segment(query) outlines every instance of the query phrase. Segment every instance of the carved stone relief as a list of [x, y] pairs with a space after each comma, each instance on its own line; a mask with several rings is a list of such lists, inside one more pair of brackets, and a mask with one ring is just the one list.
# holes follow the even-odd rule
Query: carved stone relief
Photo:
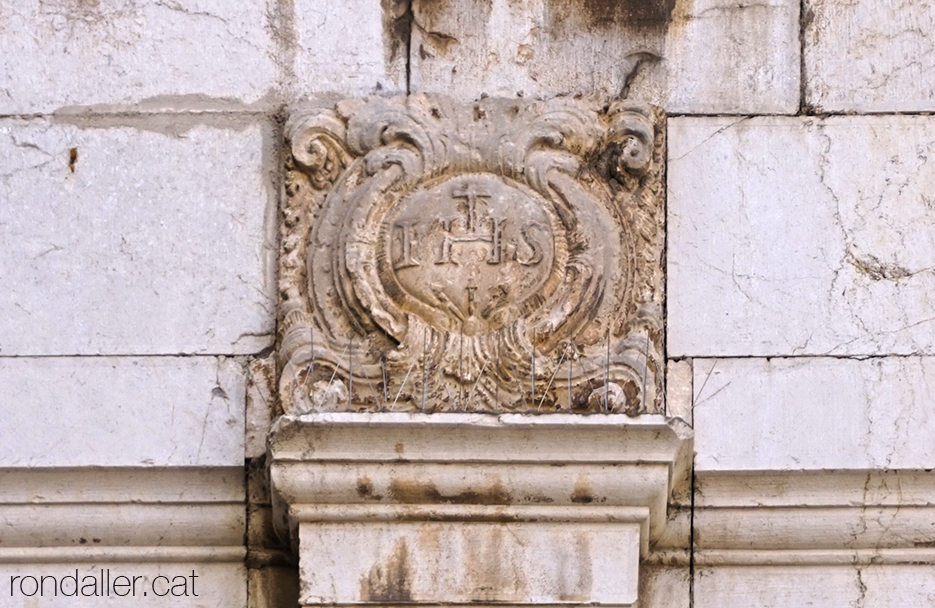
[[558, 98], [547, 101], [488, 99], [465, 105], [438, 96], [343, 101], [332, 108], [295, 115], [287, 127], [291, 154], [287, 164], [280, 275], [280, 397], [285, 413], [316, 411], [498, 411], [661, 412], [664, 201], [664, 121], [661, 111], [636, 102]]

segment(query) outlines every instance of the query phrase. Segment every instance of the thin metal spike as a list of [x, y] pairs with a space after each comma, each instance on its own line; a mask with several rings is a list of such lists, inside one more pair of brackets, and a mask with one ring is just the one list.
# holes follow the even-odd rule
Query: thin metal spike
[[482, 367], [480, 372], [471, 389], [468, 394], [467, 401], [470, 405], [471, 396], [472, 398], [474, 391], [477, 387], [480, 381], [489, 362], [489, 359], [487, 359]]
[[[423, 413], [425, 412], [426, 392], [427, 387], [428, 367], [427, 362], [423, 356], [423, 372], [422, 395], [421, 409]], [[427, 333], [425, 328], [423, 328], [423, 354], [426, 350], [427, 342]]]
[[[329, 380], [328, 386], [330, 386], [332, 383], [334, 379], [337, 372], [338, 366], [336, 365], [331, 377]], [[348, 349], [347, 345], [344, 350], [342, 352], [341, 358], [343, 358], [345, 354], [347, 354]]]
[[610, 412], [609, 399], [609, 373], [610, 351], [610, 327], [608, 326], [606, 338], [606, 351], [604, 377], [604, 412]]
[[566, 358], [567, 360], [567, 399], [568, 409], [570, 412], [572, 408], [571, 395], [571, 388], [572, 366], [572, 362], [570, 356]]
[[384, 404], [388, 404], [387, 382], [386, 365], [386, 354], [384, 351], [381, 356], [381, 364], [382, 378], [383, 386], [382, 384], [383, 392]]
[[532, 331], [532, 338], [531, 343], [532, 347], [531, 354], [531, 397], [534, 402], [535, 396], [536, 373], [535, 362], [535, 328]]
[[462, 329], [459, 335], [459, 367], [458, 390], [458, 397], [459, 395], [458, 406], [459, 410], [463, 408], [463, 363], [464, 359], [463, 346], [463, 323], [462, 325]]
[[[506, 361], [509, 366], [514, 378], [521, 393], [522, 398], [524, 405], [526, 402], [526, 394], [523, 388], [522, 383], [513, 365], [509, 358]], [[530, 407], [534, 402], [533, 398], [530, 403]]]
[[314, 326], [310, 326], [310, 356], [309, 367], [306, 374], [302, 387], [303, 395], [306, 391], [306, 388], [309, 377], [311, 376], [313, 371], [314, 355]]
[[550, 378], [542, 398], [539, 403], [537, 407], [537, 411], [539, 411], [547, 396], [548, 392], [557, 373], [560, 368], [563, 361], [565, 357], [565, 353], [563, 352]]
[[378, 406], [380, 405], [378, 393], [375, 389], [369, 374], [365, 374], [364, 376], [370, 388], [372, 394]]
[[[496, 371], [498, 379], [501, 371], [501, 344], [502, 338], [501, 331], [503, 330], [497, 330], [497, 369]], [[500, 384], [498, 380], [495, 384], [495, 405], [499, 408], [499, 386]]]
[[403, 389], [415, 364], [419, 359], [418, 357], [414, 359], [407, 372], [394, 400], [392, 407], [390, 409], [394, 408]]
[[353, 339], [352, 337], [349, 344], [350, 350], [349, 354], [348, 385], [348, 409], [351, 409], [352, 405], [353, 381], [353, 366], [354, 358]]
[[589, 392], [593, 392], [595, 390], [593, 384], [590, 373], [587, 369], [584, 364], [584, 357], [580, 356], [576, 356], [575, 360], [578, 364], [582, 374], [588, 382], [589, 388]]
[[647, 373], [648, 351], [649, 337], [647, 332], [645, 337], [644, 348], [644, 356], [643, 367], [641, 396], [640, 412], [645, 412], [645, 402], [646, 380]]

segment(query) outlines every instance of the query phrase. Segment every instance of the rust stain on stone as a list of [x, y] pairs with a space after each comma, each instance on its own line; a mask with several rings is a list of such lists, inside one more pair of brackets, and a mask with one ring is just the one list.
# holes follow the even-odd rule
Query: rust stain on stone
[[516, 559], [515, 544], [508, 539], [514, 536], [506, 525], [501, 525], [492, 528], [481, 536], [474, 538], [472, 542], [466, 544], [464, 558], [466, 577], [464, 586], [470, 595], [470, 603], [523, 603], [527, 601], [527, 584], [523, 567]]
[[575, 24], [593, 30], [614, 29], [612, 30], [627, 29], [635, 30], [667, 28], [673, 18], [678, 0], [550, 0], [551, 26], [563, 26], [566, 22], [574, 20]]
[[72, 147], [69, 152], [69, 159], [68, 166], [71, 173], [75, 173], [77, 160], [78, 160], [78, 151], [77, 147]]
[[497, 479], [489, 486], [463, 490], [454, 494], [442, 494], [432, 482], [410, 479], [394, 479], [390, 485], [390, 496], [397, 502], [408, 504], [466, 504], [485, 505], [508, 504], [512, 503], [512, 496], [503, 486], [501, 481]]
[[357, 493], [361, 498], [375, 500], [381, 500], [382, 496], [375, 493], [373, 485], [371, 481], [368, 477], [364, 476], [357, 479], [356, 489]]
[[637, 414], [639, 412], [641, 405], [641, 389], [634, 381], [627, 381], [622, 386], [625, 402], [624, 413], [632, 416]]
[[393, 553], [384, 561], [373, 566], [367, 576], [360, 578], [360, 593], [361, 601], [370, 602], [384, 602], [407, 603], [412, 601], [411, 585], [412, 575], [409, 562], [409, 553], [405, 539], [399, 539], [396, 544]]
[[575, 484], [571, 497], [572, 502], [576, 503], [587, 504], [594, 501], [594, 497], [587, 476], [580, 476]]
[[563, 552], [562, 557], [561, 577], [559, 581], [559, 599], [564, 602], [587, 603], [591, 601], [593, 582], [593, 565], [591, 557], [590, 542], [589, 538], [583, 534], [577, 534], [574, 540], [574, 556]]

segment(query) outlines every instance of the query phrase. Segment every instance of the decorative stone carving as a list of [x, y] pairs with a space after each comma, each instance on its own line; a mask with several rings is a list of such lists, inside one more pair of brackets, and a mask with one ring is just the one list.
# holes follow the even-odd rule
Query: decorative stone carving
[[662, 412], [663, 122], [661, 112], [643, 104], [559, 98], [543, 102], [491, 99], [465, 105], [437, 96], [343, 101], [331, 109], [297, 115], [287, 127], [291, 151], [287, 169], [280, 277], [280, 396], [285, 413], [344, 410], [397, 411], [489, 411]]
[[683, 422], [657, 416], [503, 415], [340, 412], [281, 417], [271, 430], [269, 458], [274, 520], [282, 535], [290, 537], [298, 554], [302, 606], [468, 605], [531, 606], [585, 605], [623, 607], [638, 605], [640, 560], [664, 534], [669, 495], [687, 491], [692, 450], [691, 432]]

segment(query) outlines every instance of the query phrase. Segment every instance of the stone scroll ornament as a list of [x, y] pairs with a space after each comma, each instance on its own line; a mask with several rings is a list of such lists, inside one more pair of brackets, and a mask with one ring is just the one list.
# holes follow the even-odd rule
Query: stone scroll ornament
[[287, 126], [288, 147], [280, 268], [279, 398], [285, 414], [321, 411], [662, 412], [662, 347], [664, 200], [664, 120], [660, 110], [635, 102], [557, 98], [547, 101], [487, 99], [465, 105], [442, 97], [420, 96], [343, 101], [333, 108], [295, 115]]

